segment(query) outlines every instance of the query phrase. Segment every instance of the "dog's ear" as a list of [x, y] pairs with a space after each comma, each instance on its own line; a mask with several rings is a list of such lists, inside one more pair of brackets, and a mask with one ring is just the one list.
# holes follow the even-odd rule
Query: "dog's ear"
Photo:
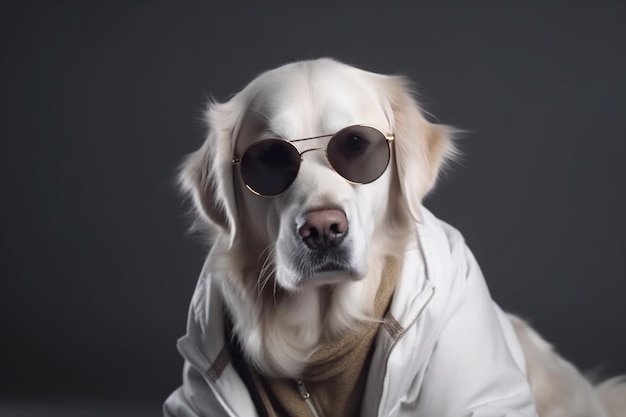
[[447, 126], [431, 123], [426, 120], [416, 100], [413, 96], [411, 85], [405, 78], [397, 76], [384, 76], [384, 93], [389, 104], [390, 116], [394, 136], [395, 162], [400, 183], [401, 191], [405, 200], [410, 214], [416, 221], [421, 221], [420, 207], [423, 198], [434, 186], [442, 168], [445, 164], [456, 156], [457, 152], [452, 140], [452, 135], [455, 130]]
[[231, 102], [225, 103], [211, 103], [208, 107], [206, 115], [209, 130], [208, 135], [201, 148], [189, 155], [181, 165], [178, 176], [178, 183], [183, 193], [192, 199], [196, 215], [196, 220], [210, 231], [228, 238], [229, 245], [232, 245], [236, 231], [235, 226], [236, 207], [233, 184], [233, 173], [232, 159], [234, 143], [234, 132], [238, 117]]

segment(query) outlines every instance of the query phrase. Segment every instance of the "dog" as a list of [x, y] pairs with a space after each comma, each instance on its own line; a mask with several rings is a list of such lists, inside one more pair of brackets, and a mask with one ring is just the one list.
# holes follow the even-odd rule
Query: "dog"
[[442, 170], [457, 156], [453, 128], [428, 122], [414, 97], [412, 86], [404, 77], [375, 74], [326, 58], [289, 64], [263, 73], [226, 103], [211, 102], [206, 115], [210, 133], [203, 145], [186, 159], [179, 173], [181, 190], [192, 200], [195, 229], [211, 234], [211, 247], [190, 306], [187, 333], [177, 344], [184, 359], [183, 384], [164, 403], [165, 416], [269, 416], [304, 415], [321, 416], [496, 415], [557, 417], [626, 415], [626, 382], [619, 377], [594, 386], [520, 318], [503, 313], [491, 298], [477, 264], [458, 231], [438, 219], [421, 205], [425, 195], [432, 190]]

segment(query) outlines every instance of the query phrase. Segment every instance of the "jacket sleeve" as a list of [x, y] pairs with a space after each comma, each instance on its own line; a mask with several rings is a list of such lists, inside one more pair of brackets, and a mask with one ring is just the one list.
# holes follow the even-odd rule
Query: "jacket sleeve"
[[510, 323], [502, 320], [502, 314], [492, 300], [476, 260], [459, 235], [460, 242], [452, 250], [453, 277], [450, 284], [463, 288], [447, 308], [445, 320], [426, 371], [419, 396], [418, 415], [457, 417], [524, 417], [537, 416], [534, 401], [525, 375], [524, 362], [518, 342], [510, 328]]
[[[197, 371], [186, 361], [183, 368], [183, 385], [177, 389], [168, 397], [163, 406], [163, 417], [194, 417], [217, 416], [221, 415], [219, 410], [224, 409], [217, 403], [217, 399], [213, 396], [210, 388], [200, 373]], [[225, 413], [222, 415], [226, 416], [229, 414]]]
[[205, 392], [209, 394], [211, 390], [207, 385], [201, 375], [186, 360], [183, 368], [183, 385], [174, 391], [167, 399], [163, 405], [163, 417], [202, 417], [212, 415], [220, 408], [215, 404], [205, 402], [211, 399], [207, 396], [202, 396], [208, 398], [197, 398], [198, 393]]

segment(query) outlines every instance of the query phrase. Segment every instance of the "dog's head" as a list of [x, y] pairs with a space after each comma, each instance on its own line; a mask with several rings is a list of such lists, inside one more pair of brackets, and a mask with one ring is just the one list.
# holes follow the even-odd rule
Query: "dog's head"
[[[216, 233], [215, 247], [219, 247], [229, 270], [249, 271], [259, 281], [272, 276], [277, 286], [287, 291], [296, 291], [304, 287], [358, 280], [365, 277], [372, 252], [379, 255], [393, 254], [399, 240], [410, 230], [411, 219], [419, 221], [422, 198], [434, 185], [441, 166], [454, 151], [447, 127], [430, 123], [425, 119], [405, 78], [371, 73], [328, 59], [321, 59], [285, 65], [262, 74], [226, 103], [212, 103], [207, 112], [209, 134], [202, 147], [185, 161], [180, 174], [182, 189], [191, 195], [199, 218]], [[388, 140], [378, 144], [378, 152], [390, 152], [389, 164], [378, 178], [364, 185], [347, 179], [338, 173], [329, 162], [339, 150], [332, 148], [325, 152], [333, 134], [353, 125], [364, 125], [376, 128]], [[243, 164], [242, 157], [252, 144], [268, 138], [288, 140], [299, 156], [299, 167], [293, 156], [293, 149], [272, 143], [249, 155], [277, 169], [275, 176]], [[273, 196], [259, 195], [250, 182], [266, 185], [283, 174], [292, 176], [297, 169], [297, 175], [285, 190]], [[370, 166], [368, 162], [359, 161], [352, 168], [356, 177]], [[358, 141], [355, 152], [360, 152], [362, 139], [357, 131], [348, 136]], [[351, 164], [352, 155], [344, 155], [343, 165]]]

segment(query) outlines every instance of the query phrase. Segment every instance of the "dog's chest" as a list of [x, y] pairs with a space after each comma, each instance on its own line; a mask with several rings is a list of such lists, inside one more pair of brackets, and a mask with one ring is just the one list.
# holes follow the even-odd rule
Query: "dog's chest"
[[[347, 417], [360, 415], [362, 399], [374, 348], [374, 342], [382, 321], [362, 322], [359, 329], [337, 340], [322, 344], [313, 355], [309, 365], [298, 380], [264, 377], [247, 365], [241, 372], [258, 410], [265, 416], [337, 416]], [[376, 296], [375, 317], [383, 318], [390, 305], [397, 277], [387, 267]]]

